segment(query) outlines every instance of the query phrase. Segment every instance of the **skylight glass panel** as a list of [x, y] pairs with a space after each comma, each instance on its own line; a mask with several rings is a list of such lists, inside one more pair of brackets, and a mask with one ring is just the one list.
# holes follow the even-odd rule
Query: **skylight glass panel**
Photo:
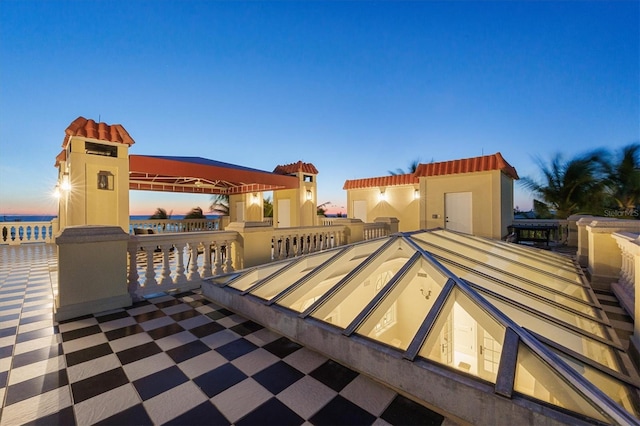
[[447, 299], [433, 327], [430, 331], [418, 355], [494, 383], [496, 379], [504, 342], [505, 328], [467, 296], [457, 287]]
[[[597, 308], [583, 301], [580, 301], [544, 287], [534, 285], [520, 278], [494, 271], [475, 264], [464, 259], [460, 259], [460, 263], [445, 259], [438, 257], [438, 260], [448, 269], [459, 277], [466, 280], [516, 301], [520, 301], [523, 303], [529, 303], [529, 300], [536, 299], [535, 303], [545, 303], [537, 299], [542, 298], [550, 302], [555, 302], [563, 308], [565, 307], [592, 317], [593, 318], [599, 318]], [[464, 267], [459, 263], [466, 264]]]
[[568, 379], [561, 377], [559, 373], [539, 358], [524, 344], [519, 344], [514, 385], [514, 390], [518, 392], [540, 400], [604, 422], [609, 423], [608, 419], [601, 414], [583, 395], [579, 393], [568, 383]]
[[544, 282], [554, 276], [556, 277], [555, 281], [565, 281], [569, 284], [582, 286], [582, 280], [576, 272], [570, 273], [566, 272], [561, 275], [554, 275], [546, 269], [541, 269], [531, 264], [532, 262], [527, 259], [523, 260], [522, 262], [494, 254], [482, 249], [455, 241], [442, 236], [441, 234], [431, 233], [421, 235], [419, 239], [451, 252], [457, 253], [499, 269], [539, 282]]
[[576, 267], [570, 259], [558, 254], [542, 250], [501, 241], [492, 240], [475, 236], [459, 234], [455, 232], [447, 231], [434, 231], [433, 233], [439, 236], [472, 246], [480, 250], [486, 251], [496, 255], [502, 256], [521, 263], [529, 264], [538, 268], [552, 272], [559, 275], [571, 277], [576, 274]]
[[369, 315], [356, 331], [357, 333], [395, 347], [406, 350], [427, 314], [430, 310], [447, 280], [443, 274], [425, 259], [421, 258], [413, 265]]
[[637, 390], [630, 385], [614, 377], [592, 367], [562, 352], [552, 349], [560, 357], [573, 369], [599, 388], [608, 396], [636, 417], [640, 418], [640, 402]]
[[243, 291], [249, 288], [265, 278], [290, 265], [294, 260], [285, 261], [268, 264], [261, 266], [249, 271], [240, 278], [232, 282], [229, 286], [238, 290]]
[[[483, 297], [485, 298], [497, 308], [521, 326], [531, 330], [552, 341], [558, 342], [569, 349], [611, 369], [619, 372], [623, 371], [618, 362], [616, 354], [617, 349], [593, 338], [588, 337], [560, 324], [544, 318], [498, 299], [487, 293], [481, 292]], [[596, 327], [595, 331], [601, 331], [601, 327]], [[606, 340], [610, 339], [607, 335]]]
[[312, 317], [328, 322], [342, 328], [346, 328], [371, 300], [405, 264], [411, 255], [415, 253], [414, 249], [409, 247], [405, 242], [397, 238], [395, 243], [386, 248], [377, 256], [367, 259], [366, 265], [360, 270], [345, 278], [345, 282], [341, 283], [339, 288], [313, 312]]
[[[587, 303], [592, 300], [586, 288], [579, 284], [550, 274], [524, 274], [513, 271], [506, 268], [502, 268], [489, 264], [488, 259], [492, 256], [487, 253], [480, 255], [477, 252], [475, 258], [464, 253], [448, 250], [434, 243], [420, 240], [413, 240], [425, 250], [440, 258], [449, 259], [461, 265], [481, 273], [489, 275], [506, 282], [511, 282], [533, 292], [538, 292], [537, 288], [547, 288], [552, 291], [558, 292], [581, 300]], [[578, 310], [586, 308], [575, 305]], [[595, 313], [592, 307], [589, 311]]]
[[[502, 289], [498, 288], [494, 293], [498, 294], [502, 297], [509, 298], [509, 296], [516, 296], [510, 299], [515, 302], [523, 305], [530, 309], [537, 311], [532, 314], [539, 317], [539, 313], [545, 314], [553, 318], [561, 321], [567, 324], [575, 326], [589, 333], [605, 339], [610, 339], [610, 335], [609, 331], [613, 331], [605, 323], [599, 322], [594, 319], [576, 313], [564, 308], [562, 305], [555, 304], [551, 304], [543, 300], [533, 297], [529, 297]], [[487, 294], [483, 290], [479, 289], [483, 294]]]
[[330, 259], [330, 267], [319, 267], [309, 273], [304, 279], [305, 280], [275, 303], [298, 312], [303, 312], [319, 299], [323, 295], [332, 288], [349, 273], [356, 268], [385, 243], [389, 240], [377, 240], [361, 244], [352, 245], [335, 257]]
[[314, 269], [331, 258], [336, 255], [336, 250], [302, 257], [285, 269], [281, 269], [278, 273], [274, 274], [263, 282], [256, 288], [251, 290], [250, 293], [263, 299], [270, 300], [282, 291], [311, 272]]

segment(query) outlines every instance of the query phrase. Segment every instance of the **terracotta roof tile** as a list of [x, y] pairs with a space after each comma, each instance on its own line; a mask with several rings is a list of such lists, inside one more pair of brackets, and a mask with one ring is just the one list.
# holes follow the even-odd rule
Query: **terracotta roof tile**
[[500, 170], [513, 179], [519, 179], [518, 175], [514, 167], [509, 164], [502, 156], [499, 152], [495, 154], [470, 158], [441, 162], [425, 164], [419, 164], [414, 175], [418, 177], [435, 176], [476, 172], [496, 170]]
[[274, 169], [273, 173], [283, 174], [286, 175], [301, 172], [311, 174], [317, 174], [319, 173], [313, 164], [309, 163], [305, 163], [299, 160], [298, 162], [285, 165], [279, 165]]
[[66, 150], [63, 149], [56, 157], [56, 161], [54, 166], [57, 168], [60, 164], [61, 162], [66, 161]]
[[419, 182], [419, 177], [435, 176], [476, 172], [496, 170], [500, 170], [508, 176], [515, 180], [519, 179], [518, 175], [514, 167], [507, 163], [499, 152], [492, 155], [425, 164], [419, 164], [414, 174], [394, 175], [361, 179], [349, 180], [345, 181], [343, 189], [351, 189], [387, 186], [415, 184]]
[[77, 136], [91, 138], [100, 140], [125, 144], [130, 146], [134, 144], [134, 141], [122, 125], [118, 124], [109, 125], [103, 122], [96, 123], [94, 120], [85, 118], [80, 116], [69, 125], [65, 131], [66, 136], [63, 141], [62, 147], [65, 148], [69, 140], [68, 136]]
[[343, 189], [352, 189], [388, 186], [406, 185], [419, 183], [418, 178], [413, 174], [404, 174], [400, 175], [393, 175], [378, 177], [349, 180], [344, 183]]

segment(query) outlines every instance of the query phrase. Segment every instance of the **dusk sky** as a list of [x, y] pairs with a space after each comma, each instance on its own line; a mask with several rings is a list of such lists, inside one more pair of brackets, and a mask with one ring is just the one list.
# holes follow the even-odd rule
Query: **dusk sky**
[[[123, 125], [135, 141], [129, 154], [197, 156], [268, 171], [299, 160], [312, 163], [318, 168], [318, 203], [328, 202], [346, 213], [345, 180], [387, 175], [398, 168], [407, 169], [412, 162], [444, 161], [500, 152], [521, 176], [537, 177], [536, 155], [546, 160], [558, 152], [568, 157], [596, 148], [616, 149], [640, 140], [640, 1], [453, 1], [447, 2], [425, 1], [55, 1], [1, 0], [0, 5], [0, 214], [56, 214], [58, 205], [51, 195], [56, 182], [55, 156], [60, 152], [65, 129], [77, 116]], [[197, 205], [207, 210], [211, 196], [131, 191], [131, 214], [152, 214], [158, 206], [182, 215]], [[515, 203], [522, 211], [531, 208], [533, 197], [516, 182]]]

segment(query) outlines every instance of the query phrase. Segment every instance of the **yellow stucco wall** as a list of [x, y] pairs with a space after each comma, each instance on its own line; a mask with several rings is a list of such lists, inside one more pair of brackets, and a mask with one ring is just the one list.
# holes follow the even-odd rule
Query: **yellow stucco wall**
[[385, 193], [385, 199], [381, 201], [380, 196], [381, 188], [373, 188], [355, 189], [347, 191], [348, 217], [355, 218], [355, 204], [361, 202], [365, 202], [367, 207], [366, 219], [360, 218], [366, 223], [372, 223], [376, 218], [383, 217], [394, 217], [399, 219], [399, 232], [418, 230], [419, 226], [420, 199], [415, 198], [415, 190], [418, 189], [418, 185], [401, 185], [399, 186], [391, 186], [383, 188]]
[[[286, 212], [280, 212], [279, 200], [289, 200], [289, 227], [308, 226], [315, 226], [317, 213], [317, 184], [316, 179], [317, 175], [311, 175], [300, 172], [296, 174], [299, 180], [299, 188], [273, 191], [274, 227], [283, 227], [283, 223], [279, 223], [282, 215], [286, 215]], [[312, 181], [305, 181], [305, 176], [310, 176]], [[307, 191], [310, 191], [311, 200], [307, 199]]]
[[[128, 146], [123, 144], [102, 141], [95, 139], [80, 137], [72, 137], [69, 143], [67, 162], [63, 164], [68, 168], [71, 189], [68, 194], [69, 208], [61, 222], [65, 222], [64, 226], [89, 225], [114, 225], [119, 226], [128, 233], [129, 223], [129, 169]], [[87, 152], [87, 142], [117, 148], [117, 157], [113, 157], [93, 154]], [[109, 188], [100, 189], [98, 175], [105, 172], [109, 177]], [[61, 198], [61, 204], [67, 201], [66, 195]]]
[[[472, 207], [472, 234], [498, 239], [507, 235], [507, 227], [513, 222], [513, 180], [499, 171], [490, 171], [427, 177], [420, 178], [419, 185], [401, 185], [383, 188], [377, 187], [347, 190], [348, 216], [355, 217], [358, 202], [366, 202], [366, 222], [372, 222], [377, 217], [395, 217], [399, 219], [399, 228], [401, 232], [419, 229], [446, 228], [445, 194], [450, 193], [470, 192]], [[379, 201], [379, 195], [383, 189], [387, 200]], [[419, 187], [420, 197], [416, 199], [413, 192]]]
[[[472, 234], [480, 236], [499, 239], [507, 234], [506, 223], [510, 224], [513, 216], [513, 186], [511, 178], [502, 179], [502, 172], [496, 171], [479, 172], [421, 178], [426, 180], [426, 208], [425, 217], [427, 228], [438, 227], [446, 227], [445, 193], [471, 192], [472, 204]], [[507, 217], [502, 216], [508, 211]], [[505, 197], [506, 193], [511, 195]]]
[[[260, 191], [255, 193], [235, 194], [229, 196], [229, 214], [231, 222], [244, 221], [252, 221], [259, 222], [263, 220], [263, 195]], [[238, 211], [238, 205], [243, 205], [243, 211]]]

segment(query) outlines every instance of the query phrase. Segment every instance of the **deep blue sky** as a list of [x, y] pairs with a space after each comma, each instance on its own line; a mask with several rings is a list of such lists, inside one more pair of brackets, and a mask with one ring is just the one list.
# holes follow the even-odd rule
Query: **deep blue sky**
[[[49, 196], [56, 182], [55, 157], [60, 151], [65, 128], [78, 116], [124, 125], [136, 142], [130, 154], [199, 156], [269, 171], [280, 165], [300, 160], [313, 163], [318, 170], [318, 201], [347, 207], [344, 180], [387, 175], [389, 170], [406, 169], [412, 161], [443, 161], [501, 152], [522, 176], [536, 176], [535, 155], [547, 159], [559, 152], [569, 157], [594, 148], [618, 149], [640, 139], [640, 10], [638, 1], [506, 1], [496, 2], [374, 1], [276, 1], [25, 1], [0, 1], [0, 213], [56, 213], [55, 201]], [[157, 206], [182, 214], [195, 206], [208, 207], [209, 197], [132, 192], [132, 214], [152, 214]], [[516, 205], [523, 209], [531, 208], [531, 196], [516, 184]]]

